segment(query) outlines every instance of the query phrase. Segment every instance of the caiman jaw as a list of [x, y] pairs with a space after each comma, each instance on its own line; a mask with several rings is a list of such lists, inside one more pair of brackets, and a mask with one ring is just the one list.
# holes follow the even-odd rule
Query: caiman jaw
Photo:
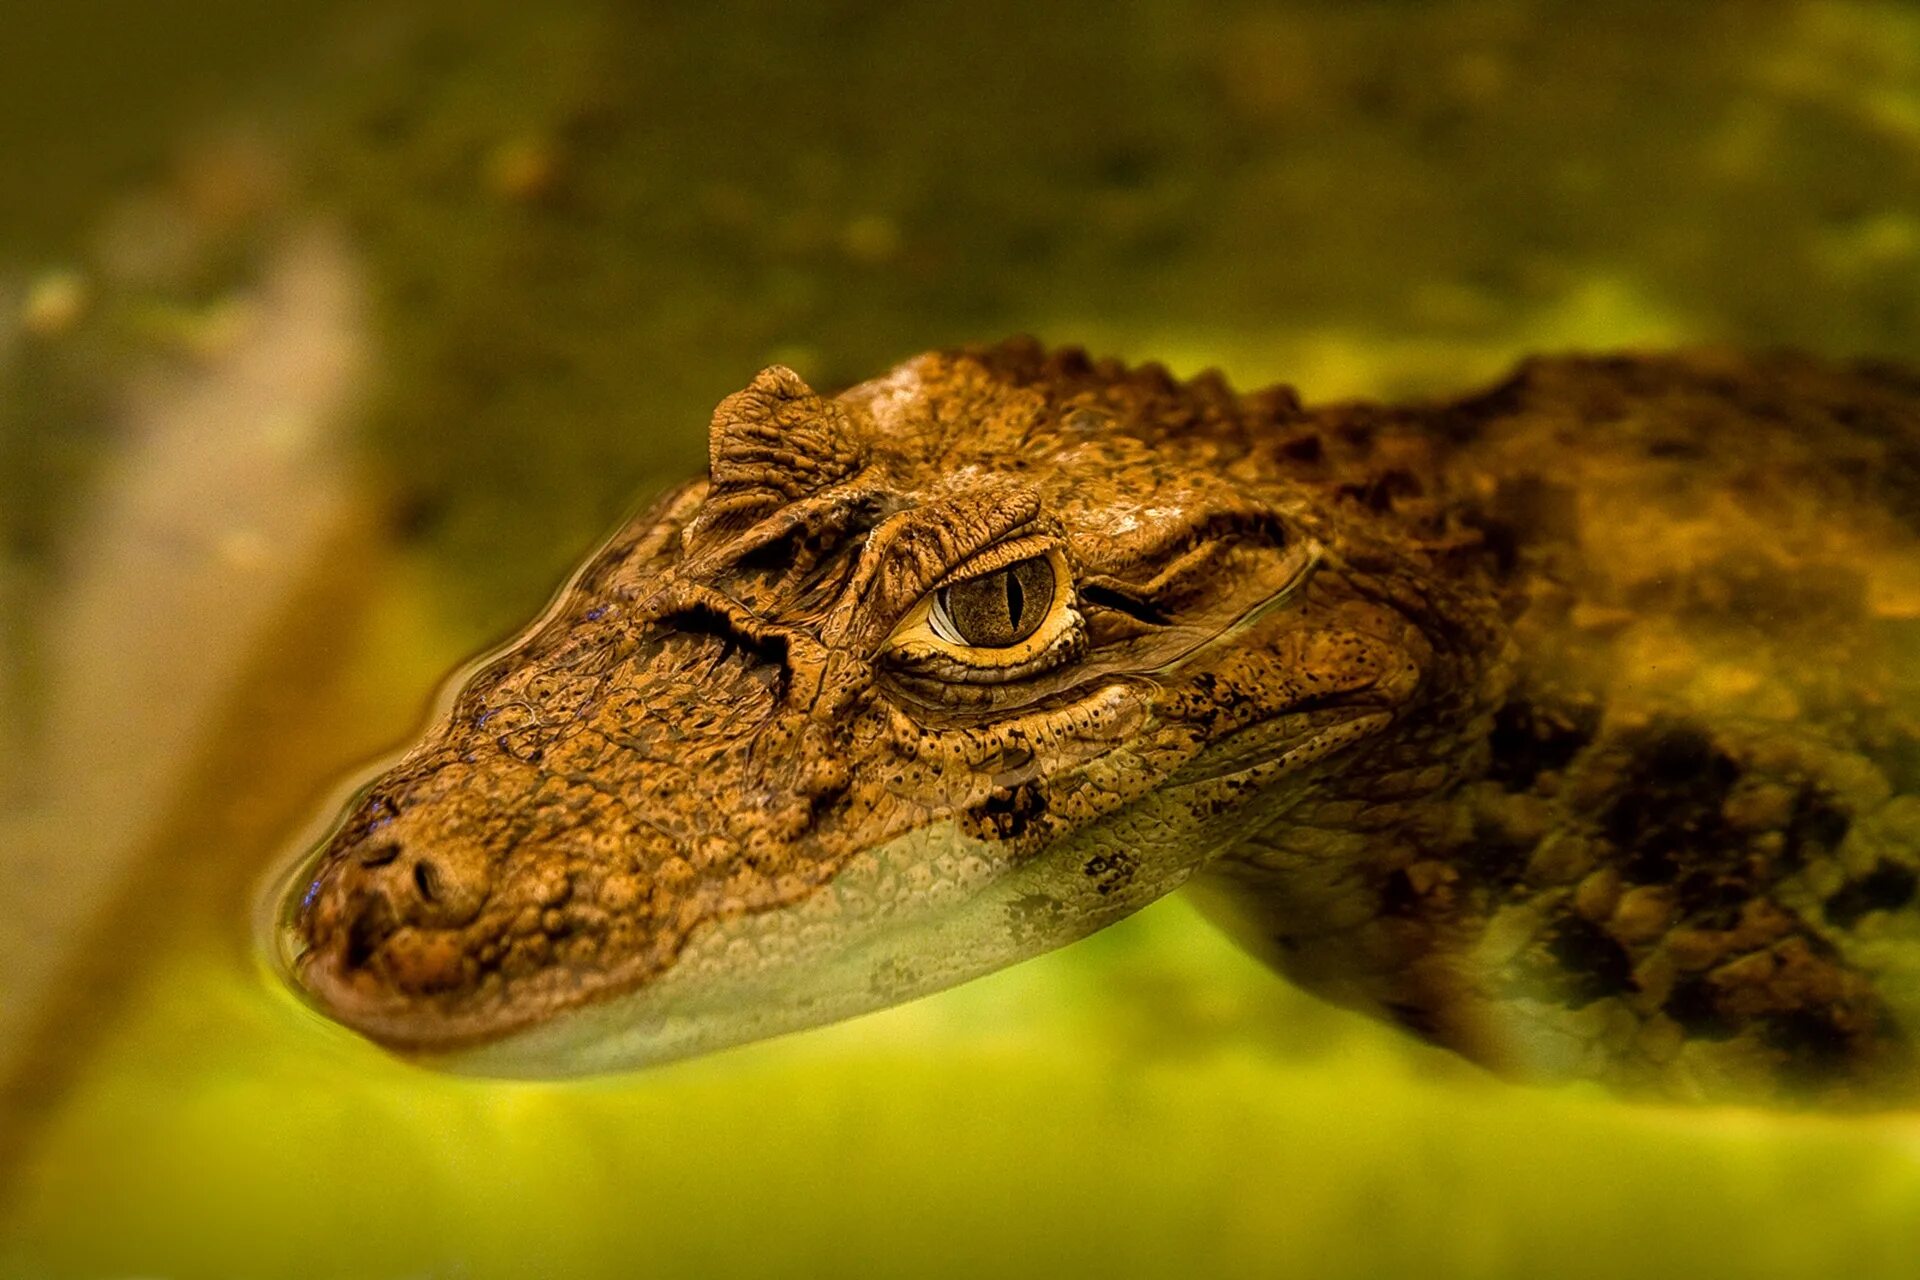
[[[1272, 821], [1331, 755], [1354, 752], [1389, 723], [1420, 686], [1420, 631], [1371, 589], [1313, 569], [1315, 549], [1340, 535], [1286, 488], [1249, 489], [1230, 478], [1221, 434], [1181, 435], [1170, 402], [1196, 394], [1161, 377], [1008, 347], [995, 355], [924, 357], [831, 401], [772, 369], [715, 413], [710, 483], [685, 488], [601, 551], [538, 629], [480, 669], [421, 743], [370, 785], [292, 891], [284, 919], [291, 972], [329, 1015], [386, 1044], [480, 1070], [551, 1073], [601, 1070], [717, 1046], [893, 1003], [1068, 942], [1171, 890], [1252, 822]], [[1221, 400], [1213, 412], [1284, 416], [1291, 402]]]

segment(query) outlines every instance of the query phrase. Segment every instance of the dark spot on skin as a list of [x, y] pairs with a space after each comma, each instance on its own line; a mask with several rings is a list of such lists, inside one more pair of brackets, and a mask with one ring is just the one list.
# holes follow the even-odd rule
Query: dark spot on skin
[[1833, 1011], [1825, 1009], [1795, 1009], [1757, 1019], [1762, 1038], [1768, 1047], [1783, 1055], [1778, 1071], [1782, 1081], [1790, 1086], [1801, 1087], [1830, 1080], [1843, 1071], [1850, 1055], [1851, 1037], [1837, 1021]]
[[1558, 921], [1547, 943], [1548, 951], [1561, 968], [1560, 983], [1563, 999], [1569, 1008], [1578, 1009], [1597, 1000], [1638, 989], [1632, 974], [1632, 961], [1624, 947], [1595, 925], [1581, 917], [1568, 915]]
[[1494, 823], [1483, 820], [1475, 823], [1472, 840], [1455, 854], [1454, 862], [1463, 875], [1477, 883], [1497, 888], [1511, 887], [1522, 879], [1536, 843], [1532, 838], [1517, 836]]
[[1709, 979], [1698, 974], [1682, 977], [1677, 981], [1662, 1006], [1663, 1011], [1678, 1024], [1689, 1037], [1710, 1041], [1723, 1041], [1737, 1034], [1740, 1025], [1721, 1008], [1717, 991]]
[[1737, 928], [1746, 908], [1813, 855], [1829, 856], [1850, 830], [1850, 817], [1830, 797], [1808, 785], [1796, 794], [1791, 814], [1771, 846], [1753, 841], [1753, 834], [1729, 820], [1727, 800], [1742, 779], [1743, 767], [1702, 731], [1686, 725], [1656, 727], [1635, 746], [1597, 821], [1598, 830], [1621, 851], [1617, 866], [1630, 884], [1672, 884], [1679, 913], [1691, 927], [1718, 930]]
[[1657, 439], [1647, 443], [1646, 450], [1648, 457], [1659, 459], [1692, 460], [1704, 457], [1706, 452], [1703, 445], [1696, 441], [1677, 439]]
[[1319, 435], [1302, 435], [1286, 441], [1279, 445], [1277, 451], [1283, 457], [1305, 464], [1319, 464], [1324, 458], [1324, 445]]
[[1842, 844], [1851, 828], [1851, 816], [1829, 797], [1809, 787], [1798, 792], [1786, 831], [1782, 855], [1782, 867], [1790, 872], [1805, 864], [1809, 850], [1816, 856], [1829, 855]]
[[1416, 915], [1422, 902], [1422, 897], [1414, 886], [1408, 872], [1403, 868], [1396, 868], [1385, 879], [1379, 897], [1381, 915], [1405, 919]]
[[1096, 891], [1105, 896], [1123, 888], [1131, 882], [1137, 870], [1137, 862], [1131, 855], [1117, 851], [1095, 855], [1083, 866], [1083, 873], [1095, 881]]
[[809, 829], [816, 826], [837, 808], [842, 800], [852, 789], [852, 775], [847, 773], [821, 779], [805, 796], [807, 804], [807, 825]]
[[1758, 876], [1751, 867], [1745, 877], [1725, 869], [1703, 868], [1685, 872], [1676, 884], [1676, 902], [1691, 926], [1706, 929], [1729, 929], [1736, 926], [1745, 904], [1756, 895]]
[[1698, 729], [1682, 726], [1665, 729], [1636, 751], [1614, 796], [1598, 818], [1601, 832], [1626, 855], [1621, 865], [1627, 880], [1637, 883], [1673, 882], [1683, 867], [1724, 862], [1730, 851], [1744, 848], [1744, 836], [1730, 828], [1721, 813], [1727, 796], [1740, 776], [1741, 768]]
[[415, 887], [421, 898], [428, 903], [435, 902], [439, 898], [440, 876], [438, 866], [428, 859], [422, 859], [414, 864], [412, 876]]
[[1495, 576], [1503, 580], [1512, 577], [1518, 567], [1520, 558], [1521, 535], [1513, 525], [1497, 518], [1478, 513], [1469, 513], [1462, 521], [1480, 533], [1483, 547], [1491, 559]]
[[984, 802], [971, 811], [970, 816], [987, 837], [1008, 840], [1017, 838], [1028, 831], [1035, 821], [1044, 815], [1047, 809], [1046, 797], [1038, 784], [1030, 781], [1010, 788], [996, 788]]
[[1851, 928], [1869, 912], [1898, 910], [1911, 902], [1920, 886], [1920, 875], [1910, 868], [1883, 858], [1869, 873], [1845, 884], [1825, 901], [1822, 912], [1828, 921], [1842, 928]]
[[1492, 757], [1487, 775], [1512, 793], [1530, 789], [1541, 774], [1565, 769], [1592, 740], [1599, 723], [1599, 710], [1593, 706], [1542, 705], [1520, 696], [1508, 701], [1496, 714], [1489, 742]]

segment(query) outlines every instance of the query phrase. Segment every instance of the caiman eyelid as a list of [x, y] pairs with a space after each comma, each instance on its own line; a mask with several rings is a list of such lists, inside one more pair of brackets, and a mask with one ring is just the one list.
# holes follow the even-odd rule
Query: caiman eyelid
[[1304, 558], [1299, 568], [1280, 589], [1252, 604], [1218, 631], [1200, 643], [1172, 657], [1154, 669], [1154, 674], [1163, 674], [1173, 671], [1191, 659], [1194, 654], [1242, 633], [1276, 610], [1290, 603], [1302, 593], [1328, 555], [1326, 548], [1315, 539], [1304, 539], [1297, 545], [1303, 548]]
[[1028, 534], [1003, 540], [975, 554], [936, 580], [928, 594], [1005, 569], [1028, 559], [1046, 557], [1053, 561], [1056, 574], [1065, 572], [1068, 582], [1072, 580], [1071, 566], [1062, 543], [1052, 536]]
[[1172, 620], [1166, 612], [1148, 600], [1142, 599], [1122, 590], [1096, 582], [1082, 582], [1078, 588], [1079, 598], [1089, 605], [1121, 613], [1145, 625], [1160, 627], [1168, 626]]

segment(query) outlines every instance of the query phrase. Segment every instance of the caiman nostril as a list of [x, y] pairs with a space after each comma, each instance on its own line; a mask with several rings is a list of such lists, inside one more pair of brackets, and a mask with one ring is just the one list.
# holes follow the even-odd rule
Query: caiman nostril
[[357, 854], [357, 860], [362, 866], [369, 867], [383, 866], [395, 860], [401, 851], [399, 845], [391, 841], [383, 841], [363, 847]]
[[440, 871], [436, 863], [423, 859], [414, 864], [412, 874], [414, 885], [420, 897], [427, 903], [436, 902], [440, 896], [441, 880]]

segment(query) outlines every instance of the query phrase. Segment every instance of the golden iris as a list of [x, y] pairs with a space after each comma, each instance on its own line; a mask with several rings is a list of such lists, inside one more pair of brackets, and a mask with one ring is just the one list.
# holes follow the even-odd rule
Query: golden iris
[[942, 587], [937, 593], [930, 619], [934, 633], [950, 643], [980, 648], [1006, 648], [1017, 644], [1035, 633], [1055, 606], [1056, 577], [1052, 563], [1039, 555], [986, 574]]
[[887, 658], [897, 671], [956, 683], [995, 683], [1015, 680], [1053, 668], [1072, 657], [1085, 630], [1073, 602], [1071, 571], [1060, 548], [1044, 545], [1037, 554], [1019, 555], [1016, 549], [992, 552], [986, 571], [953, 578], [929, 592], [900, 622], [884, 647]]

